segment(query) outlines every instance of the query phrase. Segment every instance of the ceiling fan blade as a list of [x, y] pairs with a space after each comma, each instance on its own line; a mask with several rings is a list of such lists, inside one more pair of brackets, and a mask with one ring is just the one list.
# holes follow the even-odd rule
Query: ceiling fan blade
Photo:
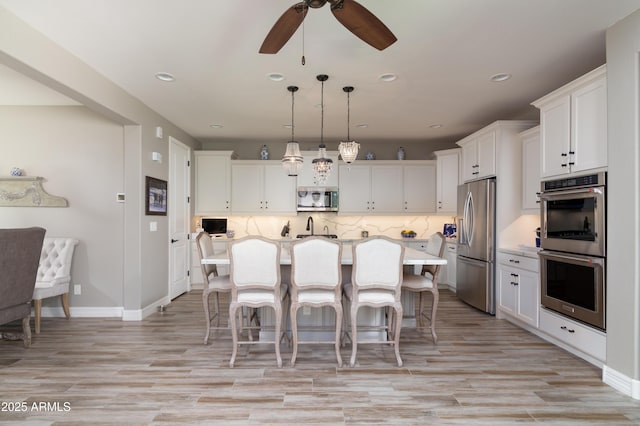
[[292, 6], [283, 13], [273, 26], [260, 47], [259, 53], [268, 54], [275, 54], [283, 47], [296, 31], [306, 16], [308, 8], [303, 1]]
[[353, 0], [343, 0], [342, 2], [338, 2], [331, 7], [332, 13], [341, 24], [358, 37], [373, 47], [379, 50], [383, 50], [398, 40], [395, 36], [379, 19], [363, 6]]

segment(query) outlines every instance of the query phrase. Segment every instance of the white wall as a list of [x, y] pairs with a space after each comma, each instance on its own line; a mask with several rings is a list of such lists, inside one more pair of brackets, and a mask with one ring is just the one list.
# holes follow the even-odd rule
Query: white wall
[[[75, 251], [72, 269], [72, 284], [82, 284], [81, 296], [70, 295], [70, 304], [74, 309], [78, 307], [123, 307], [123, 237], [124, 205], [116, 202], [116, 192], [123, 192], [123, 126], [112, 122], [82, 106], [24, 107], [0, 107], [0, 152], [0, 175], [8, 175], [12, 166], [20, 167], [30, 176], [41, 176], [45, 178], [44, 188], [49, 194], [65, 197], [69, 203], [68, 208], [36, 207], [0, 207], [0, 228], [39, 226], [47, 228], [47, 237], [63, 236], [77, 238], [80, 242]], [[59, 298], [44, 300], [43, 305], [59, 306]]]
[[607, 293], [607, 358], [604, 381], [640, 400], [640, 181], [640, 139], [639, 135], [640, 121], [640, 9], [607, 30], [608, 132], [609, 184], [608, 198]]
[[[201, 144], [183, 131], [71, 54], [27, 25], [5, 9], [0, 6], [0, 63], [12, 68], [84, 105], [90, 110], [122, 126], [121, 165], [122, 174], [118, 177], [128, 200], [123, 206], [123, 223], [116, 235], [120, 235], [123, 241], [123, 282], [118, 290], [122, 295], [120, 307], [124, 309], [124, 316], [129, 319], [139, 319], [154, 309], [156, 304], [168, 296], [168, 222], [166, 217], [145, 216], [143, 197], [145, 175], [168, 180], [168, 161], [158, 164], [151, 161], [151, 152], [158, 151], [168, 160], [168, 137], [172, 136], [193, 149], [199, 149]], [[48, 140], [63, 150], [67, 143], [64, 138]], [[164, 128], [164, 138], [155, 138], [155, 129], [158, 125]], [[151, 218], [158, 223], [158, 232], [149, 232]], [[46, 162], [47, 158], [36, 151], [32, 155], [40, 162]], [[94, 211], [89, 208], [83, 213], [92, 217]], [[69, 150], [68, 155], [73, 158], [74, 153]], [[111, 234], [102, 236], [111, 239]], [[46, 178], [54, 180], [53, 175]]]

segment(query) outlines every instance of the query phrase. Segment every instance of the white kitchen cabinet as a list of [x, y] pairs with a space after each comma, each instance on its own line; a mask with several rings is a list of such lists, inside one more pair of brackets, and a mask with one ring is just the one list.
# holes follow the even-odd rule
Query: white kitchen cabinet
[[498, 252], [498, 295], [497, 300], [498, 308], [502, 314], [506, 314], [534, 327], [537, 328], [539, 324], [540, 290], [538, 269], [538, 259], [504, 252]]
[[541, 177], [545, 178], [607, 167], [607, 103], [606, 64], [598, 68], [532, 103], [536, 107], [540, 109], [541, 127]]
[[522, 142], [522, 210], [535, 210], [538, 214], [540, 207], [539, 203], [540, 185], [540, 136], [539, 125], [518, 134]]
[[444, 253], [444, 256], [447, 261], [447, 264], [441, 268], [439, 282], [447, 285], [449, 289], [455, 292], [456, 288], [456, 272], [457, 260], [456, 262], [457, 254], [457, 241], [447, 241]]
[[371, 175], [370, 166], [366, 165], [339, 165], [341, 179], [339, 183], [339, 214], [358, 214], [370, 212], [370, 195]]
[[394, 214], [403, 211], [403, 168], [399, 165], [377, 165], [371, 167], [371, 185], [370, 189], [371, 197], [370, 212], [374, 214]]
[[403, 166], [403, 207], [405, 213], [436, 213], [436, 192], [433, 187], [437, 185], [436, 172], [436, 163], [431, 164], [409, 165]]
[[435, 161], [411, 160], [409, 161], [375, 161], [375, 164], [364, 164], [340, 165], [339, 206], [339, 214], [369, 214], [388, 215], [426, 213], [435, 213]]
[[490, 128], [486, 128], [477, 132], [458, 142], [462, 149], [462, 175], [465, 182], [493, 176], [496, 174], [496, 131]]
[[436, 184], [437, 213], [457, 215], [457, 188], [459, 184], [459, 167], [460, 149], [451, 149], [449, 150], [435, 151], [436, 159], [436, 167], [437, 171]]
[[234, 156], [233, 151], [194, 151], [195, 165], [195, 214], [199, 216], [216, 215], [226, 215], [230, 214], [231, 208], [231, 161]]
[[552, 337], [552, 343], [559, 344], [571, 352], [575, 352], [573, 348], [577, 349], [580, 353], [578, 355], [584, 358], [581, 354], [585, 354], [597, 360], [600, 364], [606, 360], [606, 334], [601, 331], [572, 320], [564, 316], [550, 310], [544, 308], [540, 308], [540, 330], [544, 333], [540, 336], [549, 340], [548, 336]]
[[396, 214], [403, 211], [403, 197], [402, 193], [403, 177], [402, 166], [389, 164], [372, 166], [372, 165], [359, 164], [357, 165], [340, 165], [340, 171], [339, 214]]
[[302, 187], [311, 187], [315, 186], [326, 187], [339, 187], [339, 153], [336, 151], [326, 151], [327, 155], [333, 162], [332, 170], [326, 181], [320, 186], [314, 176], [312, 165], [312, 160], [318, 157], [318, 150], [312, 151], [301, 151], [303, 158], [303, 164], [301, 172], [297, 175], [297, 186]]
[[296, 215], [296, 178], [287, 175], [281, 165], [281, 161], [239, 160], [232, 163], [231, 171], [232, 179], [231, 192], [233, 204], [233, 214], [246, 215], [262, 214], [267, 215], [279, 214]]

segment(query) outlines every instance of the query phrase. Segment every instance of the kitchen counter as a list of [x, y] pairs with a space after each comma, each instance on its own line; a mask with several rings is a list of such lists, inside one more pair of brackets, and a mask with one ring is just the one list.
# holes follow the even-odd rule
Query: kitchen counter
[[538, 253], [541, 249], [536, 247], [521, 245], [517, 247], [504, 247], [498, 248], [498, 252], [502, 252], [502, 253], [522, 256], [531, 258], [538, 259]]

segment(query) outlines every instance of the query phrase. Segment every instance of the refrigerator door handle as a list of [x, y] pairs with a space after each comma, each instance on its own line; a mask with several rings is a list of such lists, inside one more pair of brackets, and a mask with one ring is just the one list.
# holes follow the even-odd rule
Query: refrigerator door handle
[[467, 235], [468, 244], [471, 245], [473, 241], [474, 229], [474, 204], [473, 199], [471, 191], [468, 195], [466, 204], [465, 208], [466, 212], [467, 226]]

